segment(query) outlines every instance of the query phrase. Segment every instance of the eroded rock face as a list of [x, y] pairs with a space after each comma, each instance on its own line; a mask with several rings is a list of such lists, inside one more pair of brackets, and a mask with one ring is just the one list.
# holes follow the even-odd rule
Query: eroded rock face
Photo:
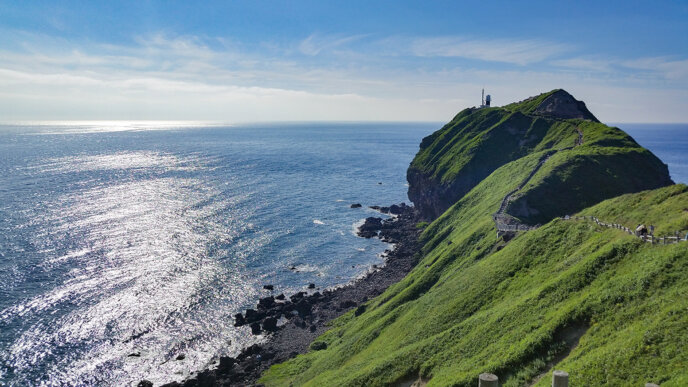
[[534, 113], [540, 115], [561, 119], [582, 119], [599, 122], [595, 116], [588, 110], [584, 102], [577, 100], [570, 94], [561, 88], [548, 97], [535, 109]]

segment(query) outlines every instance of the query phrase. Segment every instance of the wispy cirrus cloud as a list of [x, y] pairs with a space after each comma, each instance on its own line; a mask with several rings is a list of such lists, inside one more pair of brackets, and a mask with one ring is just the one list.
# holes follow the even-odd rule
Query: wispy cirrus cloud
[[323, 50], [330, 50], [347, 45], [363, 38], [367, 35], [353, 35], [349, 36], [331, 35], [326, 35], [312, 34], [300, 42], [298, 47], [300, 52], [306, 55], [313, 56], [320, 54]]
[[539, 62], [572, 49], [568, 45], [533, 39], [472, 39], [454, 36], [439, 37], [411, 38], [408, 45], [409, 51], [414, 55], [424, 57], [453, 57], [495, 62], [509, 63], [519, 65], [525, 65]]
[[678, 60], [666, 57], [648, 57], [622, 61], [621, 64], [625, 67], [632, 69], [654, 72], [662, 74], [662, 76], [669, 80], [683, 80], [688, 81], [688, 59]]
[[[647, 111], [640, 117], [661, 112], [664, 119], [678, 120], [678, 111], [647, 97], [661, 94], [668, 78], [682, 79], [687, 61], [668, 58], [607, 59], [600, 57], [566, 57], [566, 45], [536, 41], [496, 40], [469, 40], [459, 37], [397, 37], [316, 35], [279, 44], [274, 42], [248, 47], [224, 38], [155, 34], [133, 38], [133, 43], [115, 45], [92, 42], [72, 42], [39, 35], [0, 49], [0, 117], [7, 119], [35, 118], [60, 119], [88, 118], [163, 119], [209, 119], [235, 121], [258, 120], [351, 119], [365, 120], [438, 119], [449, 117], [459, 109], [479, 103], [479, 89], [486, 85], [498, 105], [554, 88], [562, 87], [591, 103], [591, 107], [611, 101], [647, 101]], [[612, 115], [594, 110], [601, 119], [631, 120], [642, 112], [637, 109], [630, 111], [619, 103], [605, 107]], [[688, 96], [671, 82], [675, 102], [688, 100]], [[500, 65], [484, 66], [481, 62], [496, 62]]]

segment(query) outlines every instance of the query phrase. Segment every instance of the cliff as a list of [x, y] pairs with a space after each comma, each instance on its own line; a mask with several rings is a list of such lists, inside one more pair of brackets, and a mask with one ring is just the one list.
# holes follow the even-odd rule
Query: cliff
[[[653, 224], [655, 236], [687, 235], [688, 229], [688, 186], [671, 184], [664, 164], [620, 130], [603, 125], [592, 118], [553, 118], [560, 109], [543, 103], [560, 91], [555, 91], [502, 108], [466, 109], [439, 131], [425, 139], [409, 173], [432, 185], [411, 187], [426, 202], [415, 202], [436, 219], [420, 235], [422, 259], [406, 277], [378, 296], [332, 322], [330, 329], [318, 338], [318, 348], [269, 369], [260, 381], [269, 386], [309, 385], [366, 386], [412, 385], [445, 386], [472, 386], [483, 371], [497, 374], [503, 386], [549, 386], [554, 368], [570, 373], [571, 385], [642, 385], [648, 381], [667, 386], [688, 386], [688, 313], [688, 242], [653, 245], [628, 232], [640, 223]], [[501, 211], [519, 221], [543, 225], [496, 238], [495, 214]], [[615, 196], [644, 187], [656, 189]], [[573, 215], [565, 220], [555, 214]], [[586, 113], [576, 104], [578, 113]]]
[[[499, 108], [465, 109], [441, 129], [422, 140], [419, 151], [407, 172], [409, 186], [408, 195], [425, 218], [433, 220], [499, 167], [528, 155], [551, 151], [558, 153], [549, 164], [550, 174], [535, 182], [539, 193], [532, 196], [530, 201], [520, 200], [512, 205], [515, 215], [536, 223], [570, 212], [574, 212], [600, 201], [620, 194], [661, 187], [671, 183], [666, 165], [620, 130], [600, 123], [588, 110], [583, 102], [578, 101], [565, 91], [559, 89]], [[548, 199], [555, 199], [554, 208]]]

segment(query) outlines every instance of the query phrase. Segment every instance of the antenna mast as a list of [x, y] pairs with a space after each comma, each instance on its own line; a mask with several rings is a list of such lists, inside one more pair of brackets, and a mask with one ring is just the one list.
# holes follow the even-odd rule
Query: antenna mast
[[481, 106], [484, 106], [485, 105], [484, 94], [484, 87], [482, 90], [481, 102]]

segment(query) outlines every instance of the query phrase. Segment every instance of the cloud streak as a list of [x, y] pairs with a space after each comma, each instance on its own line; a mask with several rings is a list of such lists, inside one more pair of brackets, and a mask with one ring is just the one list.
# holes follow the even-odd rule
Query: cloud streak
[[514, 64], [522, 66], [539, 62], [570, 50], [567, 45], [538, 40], [497, 39], [489, 40], [447, 36], [443, 37], [415, 38], [410, 40], [410, 52], [416, 56], [425, 57], [453, 57]]
[[[681, 109], [671, 109], [645, 95], [657, 96], [670, 78], [673, 85], [687, 82], [687, 60], [667, 58], [640, 58], [625, 61], [563, 56], [569, 47], [553, 43], [523, 40], [485, 40], [471, 41], [458, 37], [415, 38], [318, 35], [280, 45], [266, 42], [267, 49], [250, 51], [223, 39], [156, 34], [137, 38], [132, 45], [75, 44], [46, 37], [35, 37], [20, 50], [0, 50], [0, 116], [4, 119], [203, 119], [227, 121], [298, 120], [442, 120], [450, 118], [459, 109], [479, 103], [479, 89], [487, 85], [497, 105], [562, 86], [581, 98], [605, 106], [610, 115], [588, 104], [598, 117], [615, 121], [632, 121], [641, 111], [608, 104], [615, 94], [634, 101], [646, 101], [650, 114], [663, 115], [673, 121], [679, 120]], [[674, 90], [672, 97], [678, 104], [688, 102], [687, 91]], [[481, 62], [497, 62], [499, 66], [486, 69]]]

